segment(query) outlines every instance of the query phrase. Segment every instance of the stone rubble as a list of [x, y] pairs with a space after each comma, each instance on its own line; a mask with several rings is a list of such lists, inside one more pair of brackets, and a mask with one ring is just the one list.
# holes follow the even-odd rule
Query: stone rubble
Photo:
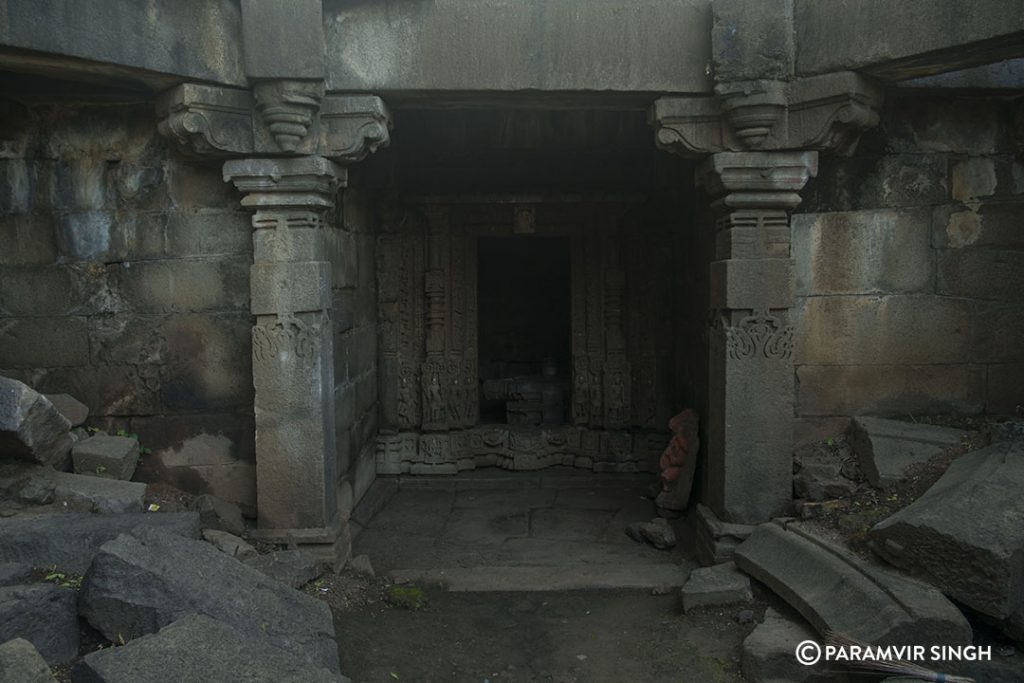
[[202, 532], [202, 538], [222, 552], [241, 561], [257, 557], [258, 553], [254, 547], [238, 536], [226, 532], [213, 529], [204, 529]]
[[239, 507], [233, 503], [221, 499], [209, 494], [204, 494], [195, 498], [192, 504], [192, 509], [199, 513], [201, 526], [205, 529], [214, 529], [226, 532], [238, 536], [245, 535], [246, 528], [242, 513]]
[[70, 432], [71, 424], [48, 399], [21, 382], [5, 377], [0, 377], [0, 459], [13, 458], [62, 469], [66, 467], [73, 442]]
[[275, 580], [297, 589], [318, 578], [323, 572], [321, 564], [316, 558], [301, 550], [280, 550], [257, 556], [246, 561], [248, 566]]
[[68, 420], [72, 428], [77, 428], [84, 424], [89, 415], [89, 408], [71, 395], [70, 394], [45, 394], [45, 396], [58, 411], [62, 415]]
[[646, 542], [661, 550], [669, 549], [675, 546], [677, 542], [676, 535], [670, 523], [667, 519], [659, 517], [647, 522], [630, 524], [626, 528], [626, 533], [629, 537], [638, 542]]
[[0, 644], [0, 681], [10, 681], [14, 683], [57, 683], [46, 662], [32, 644], [20, 637]]
[[906, 470], [913, 465], [925, 463], [951, 447], [960, 445], [971, 432], [952, 428], [871, 417], [858, 417], [851, 421], [848, 437], [861, 470], [872, 485], [884, 488], [891, 486], [904, 477]]
[[129, 481], [134, 473], [139, 460], [139, 444], [137, 439], [119, 436], [96, 435], [75, 444], [72, 449], [72, 456], [74, 473], [118, 480]]
[[700, 607], [713, 606], [750, 602], [753, 598], [749, 577], [738, 570], [734, 562], [730, 562], [710, 567], [696, 569], [692, 571], [689, 578], [680, 591], [681, 600], [684, 612]]
[[47, 583], [29, 585], [19, 585], [0, 588], [0, 644], [16, 638], [23, 638], [30, 642], [48, 663], [52, 665], [67, 662], [77, 655], [79, 643], [79, 629], [76, 605], [76, 594], [74, 590]]
[[875, 526], [868, 534], [874, 551], [890, 563], [927, 581], [955, 600], [1002, 623], [1004, 629], [1013, 638], [1024, 639], [1024, 496], [1024, 441], [1005, 441], [957, 458], [934, 485], [916, 501]]
[[743, 676], [750, 683], [845, 683], [849, 677], [823, 668], [801, 665], [794, 656], [794, 649], [797, 644], [807, 640], [817, 641], [821, 638], [798, 615], [788, 619], [770, 606], [765, 612], [763, 621], [753, 629], [743, 642], [741, 661]]

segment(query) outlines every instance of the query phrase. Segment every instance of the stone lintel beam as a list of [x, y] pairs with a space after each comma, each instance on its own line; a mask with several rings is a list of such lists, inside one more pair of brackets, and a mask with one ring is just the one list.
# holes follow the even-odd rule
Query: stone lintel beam
[[796, 152], [722, 152], [710, 156], [697, 170], [698, 181], [711, 198], [715, 219], [715, 259], [710, 265], [710, 307], [708, 425], [705, 501], [723, 520], [747, 524], [764, 521], [784, 512], [791, 499], [792, 420], [794, 395], [793, 330], [789, 312], [794, 303], [794, 268], [790, 253], [789, 212], [799, 204], [799, 193], [817, 169], [817, 151]]
[[839, 72], [790, 81], [754, 80], [718, 84], [715, 88], [716, 96], [675, 96], [657, 99], [648, 117], [656, 129], [656, 142], [660, 148], [685, 156], [696, 157], [718, 152], [737, 151], [807, 150], [832, 151], [843, 154], [852, 153], [861, 132], [877, 124], [883, 95], [881, 87], [865, 77], [853, 72]]
[[162, 94], [157, 100], [158, 130], [173, 141], [188, 155], [212, 158], [225, 158], [282, 154], [325, 157], [343, 164], [356, 162], [390, 142], [391, 114], [381, 98], [371, 95], [324, 94], [322, 82], [292, 79], [257, 82], [252, 91], [191, 83], [182, 84]]
[[334, 361], [331, 313], [331, 272], [324, 235], [337, 190], [345, 184], [346, 169], [321, 156], [289, 158], [255, 158], [226, 161], [223, 176], [245, 194], [241, 204], [253, 210], [254, 258], [250, 280], [252, 313], [255, 317], [252, 340], [259, 535], [264, 538], [314, 544], [335, 544], [343, 533], [337, 507], [337, 467], [334, 421]]

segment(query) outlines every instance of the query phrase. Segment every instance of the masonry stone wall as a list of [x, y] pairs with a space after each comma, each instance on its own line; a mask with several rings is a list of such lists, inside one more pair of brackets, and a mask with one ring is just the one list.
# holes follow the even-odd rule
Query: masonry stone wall
[[210, 487], [250, 508], [254, 502], [252, 389], [249, 298], [250, 216], [239, 209], [237, 193], [221, 179], [220, 164], [202, 165], [169, 151], [156, 129], [152, 103], [25, 105], [5, 100], [0, 109], [0, 374], [21, 379], [42, 392], [68, 392], [89, 406], [93, 426], [137, 432], [143, 445], [152, 449], [139, 470], [140, 478], [170, 477], [183, 487], [199, 491]]
[[1024, 401], [1024, 231], [1024, 163], [1013, 137], [1015, 106], [1012, 101], [968, 96], [889, 96], [879, 128], [866, 134], [852, 158], [822, 157], [818, 177], [809, 183], [799, 213], [793, 220], [793, 252], [797, 269], [797, 345], [798, 414], [805, 417], [860, 414], [1007, 413]]
[[376, 248], [374, 204], [372, 194], [355, 188], [343, 191], [334, 230], [328, 233], [328, 245], [333, 267], [335, 350], [335, 420], [339, 481], [340, 505], [345, 513], [361, 498], [376, 476], [375, 442], [378, 426], [377, 332]]

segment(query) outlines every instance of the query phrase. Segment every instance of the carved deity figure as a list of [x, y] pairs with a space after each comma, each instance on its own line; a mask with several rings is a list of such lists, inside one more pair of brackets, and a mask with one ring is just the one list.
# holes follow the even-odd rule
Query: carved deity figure
[[699, 450], [699, 418], [693, 409], [686, 409], [669, 420], [669, 428], [673, 434], [672, 438], [662, 454], [659, 461], [661, 472], [661, 491], [656, 499], [656, 505], [665, 510], [676, 512], [684, 511], [689, 501], [694, 475], [697, 454]]

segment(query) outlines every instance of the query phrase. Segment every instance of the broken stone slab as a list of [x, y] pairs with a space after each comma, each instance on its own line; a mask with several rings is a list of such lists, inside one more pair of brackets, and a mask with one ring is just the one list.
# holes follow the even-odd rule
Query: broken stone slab
[[691, 536], [694, 540], [697, 558], [702, 566], [712, 566], [732, 560], [736, 547], [750, 536], [756, 526], [750, 525], [722, 522], [709, 507], [698, 503], [694, 512], [688, 517], [687, 522]]
[[344, 568], [355, 574], [369, 578], [374, 578], [375, 574], [370, 557], [365, 554], [360, 554], [350, 559]]
[[0, 562], [0, 587], [27, 583], [30, 579], [33, 572], [33, 568], [30, 564], [18, 562]]
[[202, 538], [222, 552], [241, 561], [256, 557], [258, 553], [254, 547], [236, 535], [214, 529], [204, 529], [202, 532]]
[[24, 563], [36, 567], [55, 567], [60, 571], [84, 574], [101, 546], [120, 535], [138, 527], [158, 528], [188, 538], [199, 539], [199, 517], [195, 512], [180, 513], [132, 513], [117, 515], [102, 515], [86, 513], [73, 513], [18, 517], [3, 520], [0, 524], [0, 562]]
[[795, 609], [821, 634], [834, 632], [871, 644], [892, 645], [971, 644], [972, 628], [957, 608], [937, 590], [928, 585], [866, 562], [845, 550], [816, 537], [795, 523], [771, 523], [759, 525], [748, 539], [736, 549], [734, 557], [738, 567], [752, 577], [763, 583]]
[[[109, 514], [117, 514], [143, 511], [147, 484], [55, 471], [45, 468], [36, 468], [25, 486], [35, 498], [39, 499], [39, 493], [52, 489], [52, 501], [70, 503], [98, 513]], [[29, 494], [21, 494], [22, 500]]]
[[89, 408], [78, 400], [68, 394], [45, 394], [45, 396], [53, 405], [58, 411], [62, 415], [68, 420], [72, 428], [76, 428], [84, 424], [89, 415]]
[[137, 439], [127, 437], [96, 435], [75, 444], [72, 449], [72, 456], [74, 472], [79, 474], [126, 481], [130, 480], [135, 471], [139, 457], [139, 444]]
[[245, 562], [248, 566], [275, 580], [297, 589], [317, 578], [323, 573], [321, 562], [315, 557], [301, 550], [282, 550], [260, 555]]
[[847, 683], [848, 677], [840, 673], [827, 670], [823, 666], [804, 666], [794, 656], [796, 645], [807, 640], [820, 641], [819, 636], [800, 617], [787, 618], [771, 607], [767, 607], [763, 622], [757, 625], [743, 641], [741, 663], [744, 678], [751, 683]]
[[750, 602], [753, 598], [749, 577], [739, 571], [733, 561], [714, 566], [692, 570], [689, 578], [680, 591], [684, 613], [694, 608], [708, 606], [717, 606], [737, 603]]
[[73, 440], [70, 434], [71, 424], [48, 399], [20, 381], [0, 376], [0, 459], [9, 458], [22, 460], [61, 469], [67, 468]]
[[848, 437], [861, 470], [872, 485], [883, 488], [891, 486], [903, 478], [907, 469], [916, 464], [924, 463], [953, 446], [959, 445], [971, 432], [945, 427], [872, 417], [858, 417], [852, 420]]
[[0, 681], [9, 681], [13, 683], [57, 683], [46, 662], [33, 645], [23, 638], [16, 638], [0, 645]]
[[647, 522], [630, 524], [626, 528], [626, 534], [635, 541], [648, 543], [661, 550], [669, 549], [675, 546], [677, 542], [676, 535], [670, 523], [667, 519], [659, 517]]
[[331, 612], [326, 604], [270, 578], [258, 571], [225, 555], [205, 542], [189, 540], [157, 529], [141, 527], [104, 544], [93, 560], [83, 582], [79, 597], [79, 611], [91, 625], [112, 641], [132, 639], [152, 633], [192, 612], [206, 615], [225, 623], [243, 637], [266, 637], [275, 645], [293, 654], [306, 665], [340, 671]]
[[955, 460], [938, 481], [916, 501], [875, 526], [868, 534], [873, 551], [894, 565], [926, 580], [957, 601], [989, 617], [1006, 622], [1004, 626], [1015, 638], [1024, 638], [1024, 496], [1024, 442], [1002, 442], [965, 455]]
[[242, 513], [239, 506], [209, 494], [204, 494], [195, 498], [192, 505], [192, 509], [196, 510], [200, 516], [201, 524], [204, 529], [215, 529], [239, 536], [245, 533], [246, 529]]
[[95, 681], [99, 683], [136, 683], [140, 681], [246, 681], [252, 683], [340, 683], [350, 680], [331, 671], [299, 660], [294, 653], [277, 646], [267, 638], [240, 633], [234, 628], [220, 621], [201, 614], [189, 614], [151, 634], [137, 638], [120, 647], [102, 649], [85, 656], [73, 670], [74, 680]]
[[30, 642], [47, 662], [52, 665], [67, 662], [78, 655], [79, 631], [75, 591], [52, 584], [36, 584], [0, 588], [0, 643], [21, 637]]

